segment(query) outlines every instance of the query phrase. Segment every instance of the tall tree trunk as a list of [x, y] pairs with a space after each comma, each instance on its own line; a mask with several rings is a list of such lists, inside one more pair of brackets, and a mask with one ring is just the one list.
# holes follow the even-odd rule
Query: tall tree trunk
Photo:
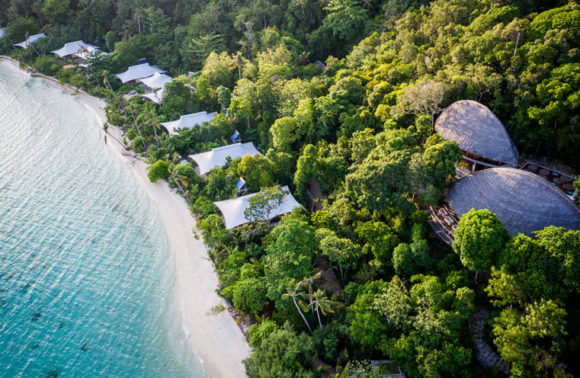
[[312, 332], [312, 330], [307, 320], [301, 310], [296, 300], [296, 297], [294, 296], [292, 297], [295, 305], [299, 313], [307, 326], [308, 329], [311, 334]]
[[129, 109], [131, 115], [135, 125], [138, 131], [139, 135], [141, 138], [144, 149], [147, 150], [147, 145], [146, 147], [145, 141], [143, 137], [139, 126], [138, 125], [137, 121], [132, 109]]
[[[108, 80], [108, 78], [104, 78], [112, 94], [117, 101], [121, 109], [125, 114], [126, 115], [127, 113], [125, 107], [124, 107], [114, 91]], [[140, 136], [145, 150], [147, 149], [147, 147], [144, 140], [142, 136], [141, 130], [137, 124], [136, 120], [132, 111], [131, 112], [132, 116], [136, 127]]]
[[316, 307], [316, 311], [319, 323], [320, 329], [322, 329], [321, 317], [320, 316], [318, 305]]
[[181, 192], [187, 203], [191, 206], [192, 204], [184, 189], [182, 187], [177, 176], [178, 175], [173, 174], [172, 176], [176, 184]]
[[160, 147], [160, 144], [158, 135], [156, 131], [156, 126], [154, 122], [152, 122], [152, 125], [156, 141], [158, 147]]

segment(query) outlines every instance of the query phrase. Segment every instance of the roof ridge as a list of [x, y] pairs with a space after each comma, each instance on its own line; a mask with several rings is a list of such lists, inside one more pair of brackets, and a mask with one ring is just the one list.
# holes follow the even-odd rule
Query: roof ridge
[[229, 149], [233, 147], [237, 147], [239, 146], [244, 147], [248, 145], [248, 143], [252, 143], [253, 142], [248, 142], [246, 143], [235, 143], [219, 147], [213, 149], [212, 152], [215, 151]]

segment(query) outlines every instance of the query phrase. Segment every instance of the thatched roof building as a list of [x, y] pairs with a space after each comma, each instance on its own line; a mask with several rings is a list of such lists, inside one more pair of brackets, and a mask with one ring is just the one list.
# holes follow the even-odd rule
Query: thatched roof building
[[435, 130], [446, 139], [456, 141], [463, 151], [476, 157], [514, 166], [518, 163], [518, 151], [500, 120], [485, 106], [475, 101], [463, 100], [454, 103], [445, 110], [438, 118], [435, 124]]
[[446, 200], [454, 211], [460, 216], [472, 209], [487, 209], [496, 214], [503, 223], [511, 235], [522, 233], [532, 236], [532, 231], [540, 230], [548, 226], [556, 226], [574, 230], [580, 229], [580, 209], [559, 189], [540, 177], [532, 173], [512, 168], [493, 168], [474, 173], [459, 180], [450, 187]]

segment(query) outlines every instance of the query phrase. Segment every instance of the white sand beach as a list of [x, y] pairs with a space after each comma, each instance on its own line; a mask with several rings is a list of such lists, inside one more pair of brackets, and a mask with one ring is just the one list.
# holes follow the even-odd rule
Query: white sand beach
[[[201, 359], [209, 377], [244, 377], [245, 373], [242, 361], [250, 355], [250, 349], [239, 327], [227, 311], [216, 314], [212, 314], [212, 308], [220, 304], [225, 306], [225, 301], [215, 293], [218, 283], [218, 278], [201, 237], [197, 240], [191, 230], [195, 231], [195, 220], [184, 199], [170, 189], [166, 182], [151, 183], [147, 176], [147, 166], [142, 160], [133, 158], [132, 153], [128, 154], [112, 137], [122, 140], [119, 130], [115, 127], [108, 127], [108, 145], [120, 159], [125, 161], [128, 174], [134, 174], [138, 182], [146, 192], [157, 211], [164, 226], [175, 264], [174, 291], [173, 295], [181, 312], [182, 327], [191, 348], [196, 357]], [[98, 117], [101, 125], [105, 122], [104, 101], [82, 92], [76, 94], [78, 100]], [[5, 61], [10, 61], [18, 68], [19, 63], [9, 58], [2, 57]], [[73, 89], [66, 87], [72, 93]], [[55, 81], [52, 77], [47, 80]]]
[[[118, 151], [120, 157], [129, 162], [128, 166], [133, 172], [138, 181], [146, 191], [150, 199], [156, 207], [164, 227], [175, 261], [175, 297], [181, 312], [183, 329], [194, 353], [202, 360], [209, 377], [244, 377], [245, 373], [242, 361], [250, 355], [250, 349], [239, 327], [227, 311], [212, 315], [211, 309], [219, 304], [225, 305], [224, 300], [215, 293], [218, 283], [218, 278], [200, 234], [199, 239], [194, 238], [195, 220], [183, 198], [171, 190], [166, 182], [151, 183], [147, 176], [147, 165], [141, 160], [121, 155], [124, 150], [121, 145], [109, 139], [108, 145]], [[104, 122], [103, 101], [89, 96], [82, 95], [82, 102], [97, 112]], [[122, 138], [117, 128], [109, 128], [109, 133], [117, 139]]]

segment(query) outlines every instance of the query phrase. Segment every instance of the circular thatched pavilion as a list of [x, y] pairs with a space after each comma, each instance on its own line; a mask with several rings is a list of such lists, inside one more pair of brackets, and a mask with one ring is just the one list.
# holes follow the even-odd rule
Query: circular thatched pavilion
[[510, 234], [524, 233], [531, 236], [533, 231], [540, 230], [548, 226], [556, 226], [574, 230], [580, 229], [580, 209], [560, 190], [547, 181], [532, 173], [518, 169], [501, 167], [479, 171], [463, 178], [451, 185], [446, 200], [454, 211], [460, 216], [472, 209], [487, 209], [496, 214], [503, 223]]
[[483, 104], [470, 100], [461, 100], [450, 105], [438, 118], [435, 124], [435, 130], [446, 139], [456, 141], [467, 156], [479, 160], [489, 160], [494, 165], [508, 165], [515, 166], [518, 162], [518, 153], [517, 149], [500, 120], [494, 115], [492, 111]]

